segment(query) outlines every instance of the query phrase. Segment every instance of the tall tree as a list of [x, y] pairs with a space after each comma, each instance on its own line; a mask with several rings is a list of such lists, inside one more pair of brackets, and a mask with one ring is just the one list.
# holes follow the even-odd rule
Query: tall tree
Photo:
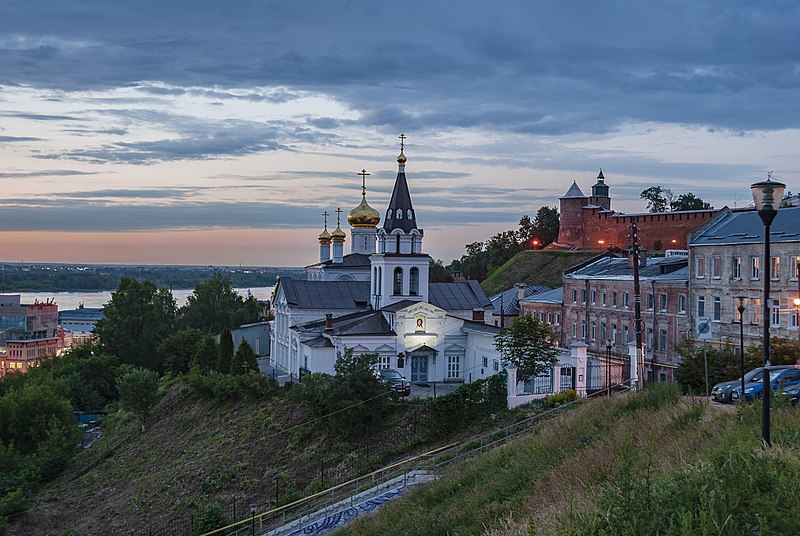
[[186, 305], [180, 311], [181, 320], [186, 326], [213, 333], [221, 333], [224, 328], [232, 329], [242, 324], [258, 321], [259, 311], [257, 300], [252, 296], [245, 299], [233, 290], [230, 279], [219, 272], [215, 272], [212, 277], [198, 284], [193, 293], [188, 297]]
[[558, 210], [552, 207], [542, 206], [537, 212], [535, 219], [535, 225], [542, 246], [549, 245], [557, 239], [560, 225], [560, 220]]
[[191, 366], [193, 371], [195, 370], [201, 374], [206, 374], [218, 368], [219, 354], [219, 348], [213, 336], [206, 333], [196, 345], [192, 360]]
[[711, 204], [704, 201], [691, 192], [679, 195], [672, 204], [672, 210], [675, 211], [700, 210], [709, 210], [714, 208]]
[[429, 282], [433, 283], [436, 282], [452, 282], [453, 278], [449, 269], [443, 265], [443, 261], [437, 259], [430, 263], [429, 272]]
[[239, 345], [231, 362], [231, 374], [241, 375], [259, 371], [257, 357], [251, 346], [246, 340], [242, 340]]
[[104, 318], [98, 321], [94, 331], [98, 336], [103, 346], [112, 354], [118, 357], [122, 363], [127, 363], [159, 371], [163, 371], [163, 359], [157, 350], [158, 344], [171, 333], [175, 322], [176, 304], [173, 295], [166, 289], [157, 289], [153, 283], [128, 277], [123, 277], [117, 290], [113, 293], [108, 305], [105, 309]]
[[165, 370], [174, 374], [188, 373], [191, 360], [195, 353], [197, 345], [203, 337], [204, 333], [198, 329], [192, 328], [184, 328], [173, 333], [167, 337], [160, 343], [158, 348], [160, 353], [164, 356]]
[[222, 373], [230, 373], [231, 369], [231, 364], [234, 354], [234, 346], [232, 334], [230, 329], [225, 328], [220, 337], [218, 371]]
[[141, 424], [141, 430], [144, 431], [144, 425], [150, 410], [154, 406], [158, 400], [158, 392], [159, 376], [155, 371], [144, 369], [134, 369], [122, 374], [117, 381], [117, 387], [120, 397], [120, 402], [123, 408], [137, 415]]
[[521, 379], [543, 374], [557, 361], [558, 351], [555, 346], [553, 334], [546, 323], [531, 315], [523, 315], [514, 319], [510, 328], [503, 330], [495, 336], [495, 346], [500, 353], [504, 363], [510, 363], [518, 368], [518, 375]]
[[652, 213], [663, 212], [667, 211], [668, 206], [668, 201], [664, 189], [660, 186], [651, 186], [640, 193], [640, 198], [646, 200], [648, 211]]

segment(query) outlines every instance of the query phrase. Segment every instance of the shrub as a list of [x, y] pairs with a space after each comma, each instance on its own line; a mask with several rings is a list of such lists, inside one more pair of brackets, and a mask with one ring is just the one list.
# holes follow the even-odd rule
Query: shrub
[[578, 396], [575, 390], [568, 390], [547, 396], [539, 401], [542, 409], [550, 409], [578, 400]]
[[232, 375], [215, 372], [204, 375], [196, 371], [187, 376], [187, 384], [192, 394], [202, 398], [211, 398], [221, 400], [235, 400], [245, 396], [266, 397], [278, 392], [278, 385], [275, 380], [257, 373], [252, 373], [245, 375]]

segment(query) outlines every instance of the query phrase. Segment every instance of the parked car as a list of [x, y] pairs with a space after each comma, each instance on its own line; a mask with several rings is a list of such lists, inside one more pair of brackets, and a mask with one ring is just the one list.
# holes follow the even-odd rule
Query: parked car
[[411, 385], [397, 370], [391, 369], [381, 369], [379, 373], [381, 381], [395, 393], [401, 397], [409, 396], [411, 392]]
[[[793, 385], [800, 382], [800, 366], [781, 366], [770, 368], [770, 388], [772, 392], [777, 392], [782, 389]], [[741, 386], [735, 387], [731, 396], [734, 402], [743, 398], [748, 402], [753, 402], [756, 398], [760, 398], [763, 390], [763, 382], [760, 375], [758, 381], [751, 380], [750, 382], [745, 384], [744, 396], [741, 392]]]
[[[731, 403], [731, 395], [735, 387], [741, 386], [741, 378], [737, 378], [737, 379], [719, 383], [714, 386], [711, 392], [711, 395], [714, 400], [721, 403]], [[744, 375], [745, 383], [753, 381], [761, 381], [761, 376], [762, 368], [759, 367], [751, 370]], [[757, 380], [755, 379], [756, 375], [759, 376]]]
[[778, 391], [777, 396], [787, 397], [792, 406], [797, 406], [800, 399], [800, 383], [795, 383], [788, 385], [784, 386], [781, 390]]

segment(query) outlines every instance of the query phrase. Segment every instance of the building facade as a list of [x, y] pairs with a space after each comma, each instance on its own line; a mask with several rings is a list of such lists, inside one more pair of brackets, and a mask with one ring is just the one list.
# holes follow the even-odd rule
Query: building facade
[[32, 304], [21, 304], [19, 295], [0, 295], [0, 376], [12, 372], [24, 373], [30, 368], [38, 365], [41, 361], [56, 356], [63, 347], [63, 333], [58, 326], [58, 305], [53, 301], [40, 302], [36, 301]]

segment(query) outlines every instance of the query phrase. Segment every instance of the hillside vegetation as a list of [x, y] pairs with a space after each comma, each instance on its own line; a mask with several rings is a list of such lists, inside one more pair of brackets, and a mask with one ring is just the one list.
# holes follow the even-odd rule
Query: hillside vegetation
[[800, 409], [780, 406], [773, 411], [773, 448], [761, 448], [758, 406], [721, 411], [689, 398], [681, 398], [674, 386], [658, 386], [639, 394], [589, 401], [578, 408], [540, 426], [539, 432], [448, 470], [439, 481], [411, 491], [409, 495], [382, 508], [376, 515], [358, 520], [343, 532], [349, 535], [476, 535], [697, 534], [733, 535], [750, 534], [796, 534], [800, 497]]
[[529, 285], [544, 285], [555, 288], [562, 286], [562, 275], [565, 270], [599, 255], [599, 251], [562, 251], [526, 250], [518, 253], [494, 271], [481, 284], [488, 295], [492, 295], [510, 287], [517, 283], [525, 283]]

